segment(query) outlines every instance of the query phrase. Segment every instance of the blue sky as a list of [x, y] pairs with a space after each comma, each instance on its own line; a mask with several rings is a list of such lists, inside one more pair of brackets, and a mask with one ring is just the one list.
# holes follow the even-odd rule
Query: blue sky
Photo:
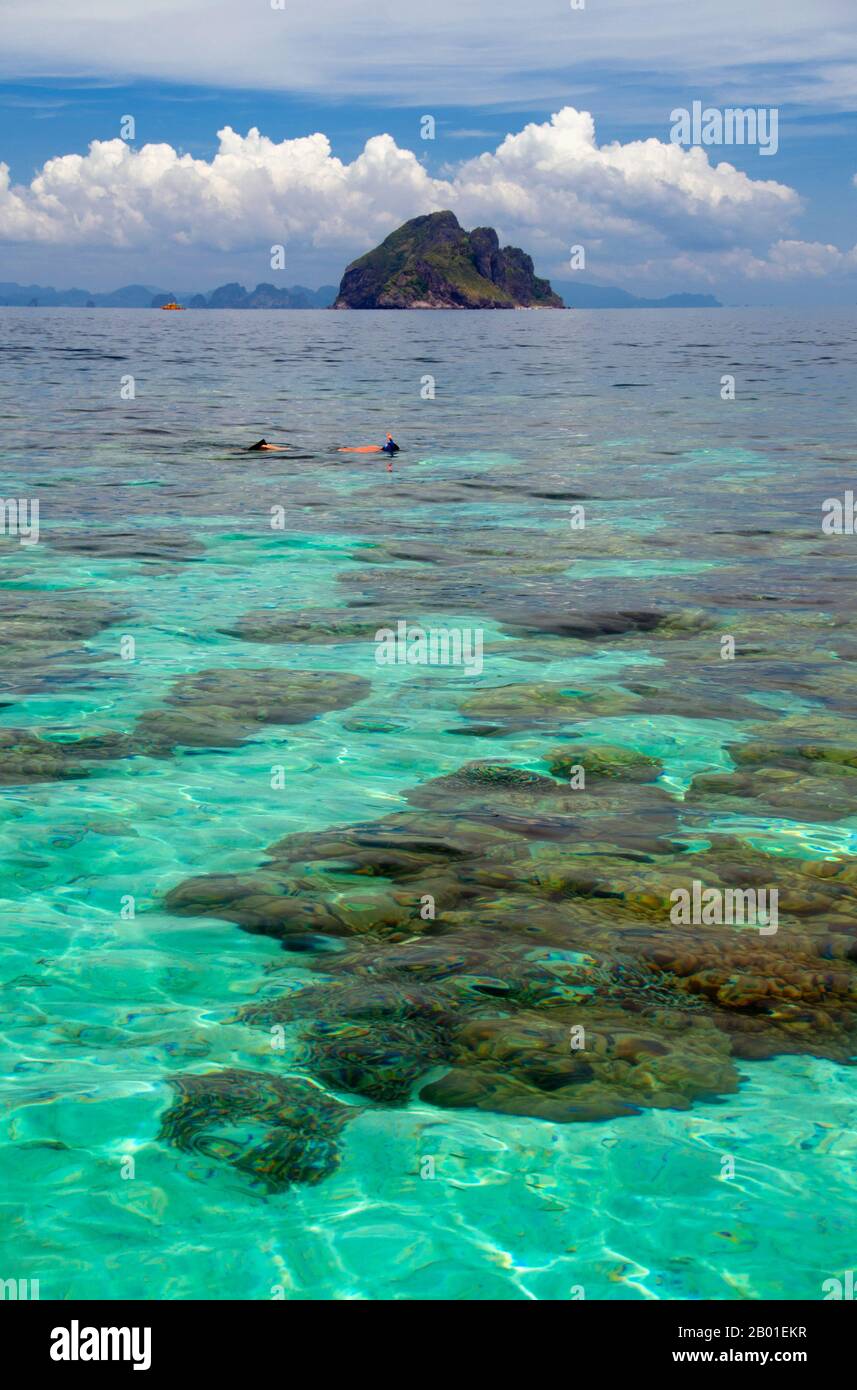
[[[24, 0], [3, 0], [9, 41], [0, 60], [0, 161], [9, 168], [0, 190], [0, 279], [105, 289], [134, 281], [202, 290], [227, 280], [317, 284], [337, 281], [345, 265], [407, 216], [451, 205], [465, 226], [488, 222], [533, 254], [540, 272], [569, 280], [568, 247], [586, 247], [586, 277], [651, 294], [686, 289], [712, 291], [729, 303], [836, 303], [857, 301], [857, 8], [848, 0], [739, 4], [737, 0], [697, 0], [688, 34], [688, 8], [674, 0], [590, 0], [583, 14], [558, 0], [418, 2], [286, 0], [288, 14], [253, 0], [147, 0], [148, 20], [101, 0], [45, 0], [37, 23]], [[670, 145], [670, 112], [698, 100], [706, 106], [777, 107], [779, 148], [767, 158], [755, 146], [713, 146], [695, 151]], [[286, 272], [272, 273], [268, 254], [275, 241], [286, 246]], [[434, 140], [420, 139], [420, 118], [429, 112], [437, 122]], [[118, 144], [121, 118], [134, 115], [135, 138]], [[299, 143], [317, 132], [327, 138], [327, 148]], [[236, 135], [225, 149], [217, 135], [228, 126]]]

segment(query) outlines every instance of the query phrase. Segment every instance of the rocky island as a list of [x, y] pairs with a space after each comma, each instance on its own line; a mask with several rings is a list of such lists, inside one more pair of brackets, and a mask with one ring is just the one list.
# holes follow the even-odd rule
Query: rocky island
[[380, 245], [349, 265], [344, 273], [334, 309], [476, 309], [565, 308], [563, 300], [553, 292], [549, 281], [535, 277], [532, 258], [517, 247], [500, 248], [497, 233], [491, 227], [479, 227], [468, 233], [461, 227], [455, 215], [447, 210], [413, 218], [388, 236]]

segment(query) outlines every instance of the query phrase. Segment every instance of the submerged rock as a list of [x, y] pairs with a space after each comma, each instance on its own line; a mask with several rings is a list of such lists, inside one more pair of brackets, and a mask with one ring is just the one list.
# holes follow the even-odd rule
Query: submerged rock
[[376, 614], [367, 613], [365, 609], [311, 609], [298, 612], [262, 609], [245, 614], [235, 626], [221, 629], [227, 634], [249, 642], [277, 644], [287, 643], [330, 644], [373, 638], [376, 631], [389, 624], [389, 617], [379, 610]]
[[571, 1029], [553, 1021], [524, 1016], [513, 1019], [486, 1019], [471, 1023], [458, 1034], [459, 1062], [444, 1077], [423, 1087], [421, 1099], [450, 1108], [467, 1107], [535, 1117], [558, 1122], [603, 1120], [652, 1108], [688, 1109], [694, 1099], [735, 1092], [739, 1079], [729, 1056], [728, 1040], [700, 1016], [657, 1023], [651, 1018], [635, 1027], [619, 1015], [595, 1018], [587, 1028], [588, 1016], [581, 1014], [579, 1022], [584, 1026], [585, 1048], [573, 1048]]
[[659, 611], [632, 610], [600, 612], [583, 611], [571, 612], [564, 610], [556, 614], [535, 612], [505, 625], [504, 629], [516, 635], [547, 634], [579, 638], [600, 638], [631, 633], [647, 633], [657, 631], [667, 620], [667, 615]]
[[103, 558], [130, 558], [142, 561], [187, 561], [205, 553], [205, 546], [179, 529], [162, 529], [117, 531], [87, 530], [64, 532], [52, 531], [47, 538], [51, 548], [67, 552]]
[[166, 699], [167, 708], [144, 713], [134, 732], [144, 751], [166, 752], [178, 745], [193, 747], [235, 747], [267, 725], [287, 725], [307, 722], [320, 714], [349, 706], [368, 696], [371, 686], [365, 678], [347, 673], [294, 670], [236, 668], [232, 669], [211, 669], [186, 676], [175, 683]]
[[628, 713], [641, 703], [638, 697], [624, 692], [605, 689], [576, 689], [571, 685], [558, 682], [538, 682], [529, 684], [510, 684], [479, 689], [461, 703], [461, 713], [478, 721], [504, 721], [508, 727], [525, 728], [548, 724], [556, 725], [584, 719]]
[[820, 744], [800, 745], [796, 747], [750, 743], [737, 746], [730, 750], [735, 761], [740, 765], [757, 766], [761, 764], [772, 763], [780, 766], [795, 767], [803, 771], [811, 771], [817, 775], [857, 775], [857, 749]]
[[633, 749], [604, 744], [600, 745], [571, 745], [568, 749], [559, 748], [550, 752], [545, 759], [553, 776], [562, 779], [568, 779], [575, 767], [582, 767], [587, 778], [606, 778], [624, 781], [652, 782], [662, 773], [662, 766], [658, 759], [642, 754]]
[[346, 731], [358, 733], [381, 734], [395, 733], [403, 731], [408, 727], [402, 723], [377, 717], [361, 716], [345, 719], [342, 726]]
[[106, 658], [92, 653], [86, 646], [87, 640], [121, 620], [125, 614], [107, 600], [73, 591], [54, 591], [47, 593], [23, 589], [0, 590], [0, 623], [3, 633], [3, 659], [0, 674], [0, 693], [19, 699], [24, 694], [53, 692], [57, 686], [76, 683], [86, 676], [91, 681], [91, 668]]
[[307, 1081], [295, 1078], [281, 1079], [268, 1073], [229, 1069], [201, 1074], [183, 1074], [168, 1079], [179, 1095], [163, 1117], [159, 1138], [184, 1151], [219, 1160], [260, 1181], [269, 1192], [283, 1192], [296, 1183], [314, 1185], [334, 1171], [339, 1162], [338, 1133], [354, 1112]]
[[475, 761], [463, 766], [452, 774], [431, 780], [406, 792], [409, 802], [416, 805], [448, 807], [452, 805], [463, 810], [465, 804], [475, 799], [480, 805], [486, 798], [499, 797], [507, 804], [533, 805], [541, 798], [556, 799], [560, 794], [560, 790], [552, 779], [507, 763]]
[[449, 1053], [441, 1047], [432, 1031], [415, 1023], [400, 1024], [388, 1019], [367, 1026], [356, 1023], [315, 1023], [304, 1034], [306, 1064], [323, 1082], [337, 1089], [351, 1092], [377, 1102], [404, 1104], [420, 1078], [435, 1064], [449, 1059]]
[[92, 764], [122, 756], [127, 750], [127, 744], [122, 735], [111, 733], [75, 738], [66, 737], [61, 741], [39, 736], [28, 729], [0, 728], [0, 784], [10, 786], [64, 780], [77, 780], [89, 777], [93, 771]]
[[[269, 862], [256, 874], [192, 880], [174, 889], [167, 903], [177, 911], [215, 915], [285, 939], [298, 928], [335, 939], [339, 950], [304, 956], [320, 982], [249, 1004], [240, 1016], [250, 1026], [293, 1023], [305, 1068], [325, 1083], [376, 1104], [403, 1105], [416, 1093], [430, 1104], [531, 1116], [561, 1123], [592, 1121], [657, 1108], [686, 1108], [698, 1099], [732, 1094], [740, 1083], [737, 1061], [794, 1052], [847, 1061], [857, 1049], [857, 868], [850, 862], [784, 860], [720, 835], [708, 850], [690, 853], [675, 841], [678, 803], [651, 781], [661, 771], [657, 760], [618, 745], [572, 744], [547, 755], [553, 778], [505, 762], [475, 761], [405, 792], [411, 807], [373, 822], [289, 836], [269, 847]], [[719, 891], [778, 888], [777, 931], [764, 935], [751, 918], [690, 925], [672, 917], [677, 889], [692, 895], [694, 882]], [[592, 784], [577, 792], [563, 785], [567, 755], [589, 770]]]
[[846, 747], [819, 745], [779, 745], [754, 742], [730, 747], [729, 751], [738, 768], [731, 772], [700, 774], [694, 778], [687, 797], [688, 806], [695, 807], [702, 801], [709, 810], [732, 810], [738, 800], [742, 814], [781, 816], [799, 820], [824, 822], [852, 815], [857, 801], [857, 752]]

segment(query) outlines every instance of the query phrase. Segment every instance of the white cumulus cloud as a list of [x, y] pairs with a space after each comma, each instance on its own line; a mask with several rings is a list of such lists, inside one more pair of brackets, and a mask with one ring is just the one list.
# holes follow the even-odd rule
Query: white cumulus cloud
[[814, 279], [857, 272], [857, 244], [849, 250], [843, 251], [831, 244], [788, 239], [776, 241], [764, 258], [748, 257], [743, 272], [748, 279], [754, 279], [786, 281], [810, 277]]
[[374, 135], [350, 164], [336, 157], [325, 134], [275, 142], [253, 128], [244, 136], [228, 127], [219, 132], [219, 149], [210, 161], [179, 153], [166, 143], [133, 148], [121, 139], [93, 142], [86, 155], [71, 154], [49, 159], [28, 186], [12, 186], [7, 166], [0, 164], [0, 239], [9, 242], [123, 248], [172, 245], [233, 251], [277, 242], [299, 250], [331, 248], [356, 256], [410, 216], [449, 207], [466, 226], [489, 222], [503, 237], [524, 245], [540, 262], [561, 263], [572, 243], [598, 247], [606, 257], [631, 239], [638, 251], [721, 250], [748, 245], [759, 247], [787, 229], [801, 202], [793, 189], [774, 181], [751, 178], [727, 162], [713, 163], [706, 151], [650, 139], [598, 146], [592, 115], [566, 106], [545, 123], [532, 123], [505, 138], [496, 149], [432, 176], [412, 151], [399, 147], [389, 134]]

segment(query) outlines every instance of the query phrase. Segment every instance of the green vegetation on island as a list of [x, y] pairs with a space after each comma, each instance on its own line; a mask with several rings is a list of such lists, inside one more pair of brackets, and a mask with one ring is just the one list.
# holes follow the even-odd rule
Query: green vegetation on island
[[563, 300], [554, 293], [549, 282], [534, 275], [532, 259], [517, 247], [500, 248], [497, 234], [492, 228], [482, 227], [466, 232], [451, 211], [441, 211], [411, 219], [387, 237], [378, 247], [356, 260], [345, 270], [334, 309], [380, 309], [441, 308], [469, 309], [564, 308]]

